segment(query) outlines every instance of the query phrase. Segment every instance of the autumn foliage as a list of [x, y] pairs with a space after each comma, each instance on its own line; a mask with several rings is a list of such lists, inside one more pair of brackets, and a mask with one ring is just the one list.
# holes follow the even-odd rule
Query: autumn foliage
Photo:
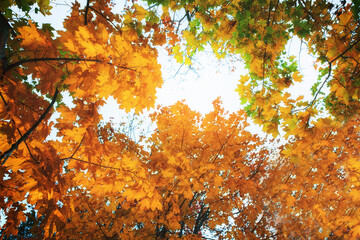
[[[52, 7], [48, 1], [2, 1], [0, 5], [1, 14], [0, 153], [0, 204], [4, 221], [1, 231], [1, 238], [11, 239], [15, 236], [33, 239], [197, 239], [209, 238], [230, 239], [355, 239], [360, 237], [360, 157], [359, 153], [360, 67], [360, 7], [358, 1], [333, 3], [318, 0], [194, 1], [167, 1], [127, 2], [121, 14], [110, 0], [87, 0], [84, 6], [75, 1], [63, 23], [63, 29], [54, 29], [48, 24], [41, 25], [30, 19], [29, 12], [51, 15]], [[197, 52], [210, 47], [218, 58], [230, 58], [235, 67], [240, 58], [245, 64], [248, 74], [240, 77], [237, 91], [244, 110], [228, 114], [219, 98], [213, 102], [213, 110], [204, 116], [194, 111], [183, 102], [154, 109], [156, 89], [162, 86], [161, 66], [158, 62], [158, 50], [163, 47], [180, 63], [190, 66]], [[110, 123], [103, 123], [99, 108], [112, 96], [123, 110], [140, 113], [145, 109], [152, 109], [151, 120], [156, 126], [155, 130], [137, 142]], [[313, 97], [309, 100], [291, 97], [289, 88], [303, 79], [296, 58], [287, 54], [285, 46], [294, 38], [301, 39], [316, 59], [315, 67], [320, 74], [311, 87]], [[263, 139], [248, 130], [250, 120], [261, 126], [267, 137]], [[16, 4], [23, 16], [13, 10]], [[49, 137], [56, 130], [57, 137]]]

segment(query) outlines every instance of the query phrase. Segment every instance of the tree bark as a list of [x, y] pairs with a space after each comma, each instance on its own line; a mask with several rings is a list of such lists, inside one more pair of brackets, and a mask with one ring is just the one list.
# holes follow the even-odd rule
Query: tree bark
[[7, 40], [9, 36], [10, 30], [11, 28], [6, 18], [0, 13], [0, 58], [2, 61], [5, 57], [5, 48]]

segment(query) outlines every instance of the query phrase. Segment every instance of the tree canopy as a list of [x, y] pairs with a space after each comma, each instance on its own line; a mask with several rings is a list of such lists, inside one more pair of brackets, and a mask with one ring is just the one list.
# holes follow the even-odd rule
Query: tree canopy
[[[323, 0], [244, 0], [240, 1], [220, 0], [197, 1], [193, 0], [170, 1], [166, 0], [128, 1], [120, 13], [111, 0], [87, 0], [84, 5], [74, 1], [61, 29], [55, 29], [49, 24], [39, 24], [31, 18], [32, 14], [50, 15], [53, 7], [49, 0], [7, 1], [0, 2], [1, 49], [0, 114], [0, 204], [5, 220], [1, 230], [2, 239], [13, 239], [18, 236], [30, 239], [232, 239], [355, 239], [360, 237], [360, 157], [359, 153], [360, 73], [360, 2], [356, 0], [335, 2]], [[244, 109], [228, 114], [219, 98], [213, 102], [213, 110], [204, 116], [192, 110], [183, 102], [154, 108], [157, 90], [163, 83], [158, 56], [159, 49], [166, 49], [180, 64], [191, 65], [197, 53], [209, 47], [217, 58], [231, 58], [234, 66], [244, 61], [248, 74], [239, 77], [238, 94]], [[112, 96], [123, 110], [138, 113], [152, 108], [151, 120], [157, 128], [138, 142], [109, 123], [102, 124], [99, 109]], [[295, 56], [288, 56], [285, 46], [294, 38], [300, 39], [316, 59], [315, 67], [319, 73], [318, 78], [311, 81], [312, 100], [292, 96], [289, 90], [295, 83], [304, 81]], [[261, 126], [267, 137], [261, 138], [247, 129], [250, 119]], [[62, 98], [69, 94], [73, 107]], [[59, 115], [55, 121], [49, 121], [56, 111]], [[49, 138], [51, 132], [56, 130], [57, 138]]]

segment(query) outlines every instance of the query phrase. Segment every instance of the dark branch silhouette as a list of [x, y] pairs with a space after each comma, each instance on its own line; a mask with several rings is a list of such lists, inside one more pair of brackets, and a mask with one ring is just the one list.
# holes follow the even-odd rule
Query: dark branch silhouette
[[18, 141], [11, 146], [11, 148], [4, 152], [0, 157], [1, 164], [3, 165], [11, 155], [18, 147], [22, 142], [26, 140], [37, 127], [42, 121], [46, 116], [50, 110], [53, 106], [59, 93], [58, 89], [56, 89], [53, 97], [51, 102], [44, 112], [40, 117], [27, 132], [23, 135], [21, 137]]
[[87, 25], [88, 19], [88, 15], [90, 0], [87, 0], [86, 6], [85, 9], [84, 24]]
[[342, 57], [357, 44], [360, 42], [360, 38], [356, 40], [356, 41], [349, 45], [349, 47], [335, 58], [329, 62], [332, 63], [336, 61], [336, 60]]
[[111, 25], [121, 33], [122, 33], [122, 30], [112, 22], [111, 21], [111, 20], [102, 13], [101, 12], [97, 10], [92, 7], [88, 7], [100, 16], [107, 20]]

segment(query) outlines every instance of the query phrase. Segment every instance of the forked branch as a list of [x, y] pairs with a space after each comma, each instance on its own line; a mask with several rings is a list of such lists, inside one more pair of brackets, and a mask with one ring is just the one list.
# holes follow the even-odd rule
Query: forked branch
[[4, 152], [0, 157], [1, 164], [3, 165], [15, 150], [17, 150], [18, 146], [30, 136], [31, 134], [44, 119], [49, 112], [50, 110], [53, 106], [59, 93], [58, 89], [57, 88], [51, 102], [44, 112], [40, 117], [27, 132], [23, 135], [21, 137], [18, 141], [11, 146], [11, 148]]

